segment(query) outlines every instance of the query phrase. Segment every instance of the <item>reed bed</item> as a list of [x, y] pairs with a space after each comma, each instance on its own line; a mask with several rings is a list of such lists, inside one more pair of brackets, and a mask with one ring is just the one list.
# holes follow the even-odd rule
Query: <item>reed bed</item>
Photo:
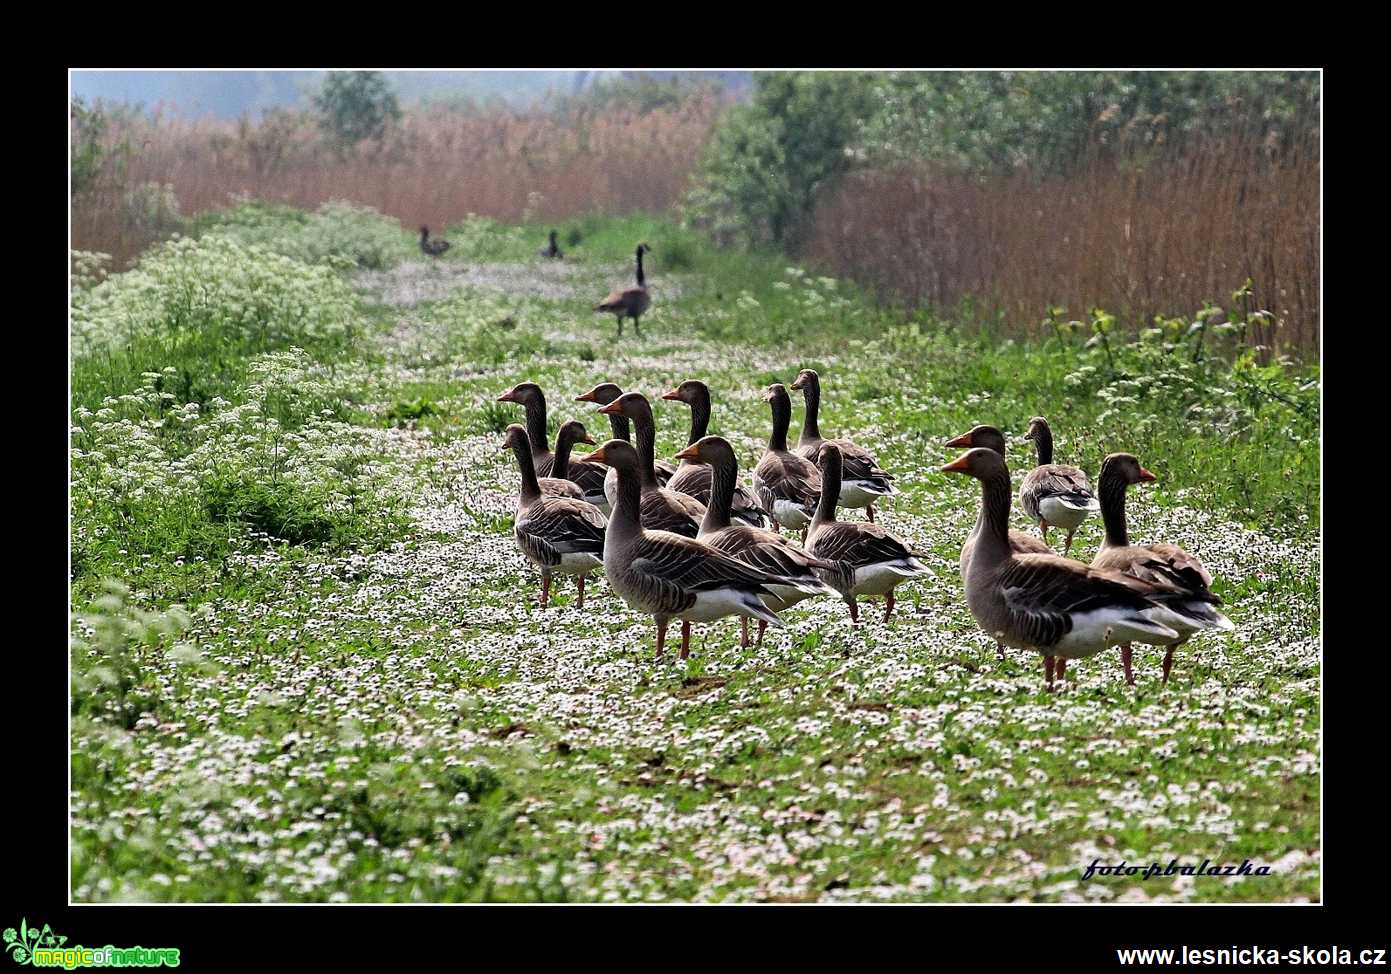
[[1095, 305], [1119, 313], [1132, 328], [1145, 327], [1154, 315], [1186, 312], [1210, 300], [1223, 305], [1248, 277], [1253, 283], [1248, 311], [1269, 310], [1279, 323], [1254, 330], [1250, 340], [1306, 355], [1318, 353], [1319, 333], [1320, 173], [1316, 140], [1276, 151], [1264, 141], [1239, 135], [1141, 159], [1095, 156], [1066, 176], [1041, 177], [1026, 171], [988, 178], [942, 168], [909, 165], [859, 170], [822, 196], [804, 256], [830, 272], [868, 284], [881, 298], [950, 312], [968, 304], [977, 320], [996, 320], [1008, 331], [1037, 332], [1049, 306], [1060, 306], [1079, 319]]

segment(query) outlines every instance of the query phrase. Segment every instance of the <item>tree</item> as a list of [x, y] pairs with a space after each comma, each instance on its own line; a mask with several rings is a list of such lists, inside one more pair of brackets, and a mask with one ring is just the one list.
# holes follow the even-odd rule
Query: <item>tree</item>
[[389, 124], [400, 119], [401, 113], [397, 98], [380, 72], [367, 71], [363, 72], [328, 72], [321, 91], [313, 100], [320, 114], [319, 125], [344, 152], [366, 139], [382, 140]]

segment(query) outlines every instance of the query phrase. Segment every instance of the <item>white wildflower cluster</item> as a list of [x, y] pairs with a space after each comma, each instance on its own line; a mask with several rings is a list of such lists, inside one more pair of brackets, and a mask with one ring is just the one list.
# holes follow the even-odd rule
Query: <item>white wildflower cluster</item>
[[246, 342], [297, 342], [341, 336], [358, 325], [360, 317], [354, 296], [346, 284], [328, 267], [310, 265], [253, 246], [247, 247], [225, 238], [213, 237], [204, 240], [176, 239], [154, 249], [133, 270], [113, 276], [90, 289], [73, 291], [71, 314], [71, 337], [74, 354], [79, 356], [149, 336], [161, 336], [171, 341], [203, 331], [223, 330]]
[[202, 235], [205, 240], [214, 236], [233, 240], [244, 246], [255, 246], [309, 264], [322, 264], [338, 269], [384, 269], [395, 265], [413, 252], [411, 239], [398, 223], [373, 208], [344, 201], [327, 201], [312, 213], [245, 200], [239, 205], [208, 218]]
[[110, 254], [86, 251], [70, 250], [71, 270], [70, 280], [74, 289], [87, 290], [102, 282], [108, 276], [112, 258]]

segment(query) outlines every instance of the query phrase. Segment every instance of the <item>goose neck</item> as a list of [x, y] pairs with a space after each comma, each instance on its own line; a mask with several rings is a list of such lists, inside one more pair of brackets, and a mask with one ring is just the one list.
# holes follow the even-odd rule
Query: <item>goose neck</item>
[[1128, 534], [1126, 512], [1126, 493], [1128, 485], [1122, 475], [1109, 465], [1100, 474], [1097, 488], [1105, 532], [1104, 547], [1128, 547]]

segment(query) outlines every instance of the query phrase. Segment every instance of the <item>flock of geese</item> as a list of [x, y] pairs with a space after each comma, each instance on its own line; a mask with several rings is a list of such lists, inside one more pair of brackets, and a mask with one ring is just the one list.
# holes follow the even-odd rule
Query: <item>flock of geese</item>
[[[527, 424], [508, 427], [505, 444], [516, 456], [522, 480], [513, 534], [520, 551], [541, 573], [540, 605], [547, 606], [554, 575], [575, 576], [582, 609], [586, 575], [603, 566], [611, 588], [633, 609], [653, 617], [660, 658], [671, 619], [682, 620], [680, 658], [689, 656], [691, 624], [742, 616], [741, 646], [750, 646], [749, 620], [757, 621], [759, 644], [768, 625], [784, 626], [777, 613], [809, 598], [838, 595], [857, 624], [860, 597], [884, 596], [886, 622], [893, 616], [895, 587], [929, 572], [907, 544], [874, 521], [874, 503], [899, 491], [871, 454], [846, 439], [824, 438], [819, 430], [820, 378], [805, 368], [791, 385], [806, 401], [803, 429], [795, 450], [788, 447], [792, 397], [781, 382], [766, 389], [773, 424], [765, 453], [752, 473], [752, 490], [740, 485], [736, 453], [726, 438], [707, 434], [711, 413], [711, 391], [701, 379], [687, 380], [661, 397], [690, 407], [690, 432], [676, 468], [656, 460], [654, 415], [648, 398], [606, 382], [578, 397], [609, 418], [613, 437], [583, 458], [571, 458], [574, 443], [597, 444], [578, 420], [561, 425], [554, 454], [548, 449], [545, 396], [535, 382], [520, 383], [498, 398], [524, 407]], [[1210, 574], [1194, 556], [1171, 544], [1130, 545], [1124, 508], [1127, 486], [1156, 479], [1129, 453], [1113, 453], [1103, 460], [1095, 493], [1079, 468], [1052, 463], [1053, 438], [1046, 419], [1035, 416], [1028, 429], [1039, 459], [1019, 490], [1020, 505], [1041, 530], [1042, 538], [1009, 529], [1011, 486], [1002, 431], [983, 424], [944, 443], [966, 451], [941, 471], [975, 477], [983, 488], [979, 515], [961, 550], [961, 571], [968, 608], [982, 629], [1004, 645], [1042, 653], [1048, 686], [1065, 674], [1066, 663], [1119, 644], [1127, 682], [1133, 684], [1133, 643], [1164, 646], [1163, 680], [1167, 683], [1176, 649], [1202, 629], [1235, 627], [1218, 609]], [[1091, 565], [1067, 557], [1077, 527], [1099, 510], [1106, 536]], [[1066, 530], [1065, 556], [1056, 555], [1045, 541], [1050, 526]], [[836, 508], [864, 509], [867, 521], [837, 521]], [[801, 545], [780, 530], [801, 531]], [[643, 245], [637, 251], [639, 283]]]

